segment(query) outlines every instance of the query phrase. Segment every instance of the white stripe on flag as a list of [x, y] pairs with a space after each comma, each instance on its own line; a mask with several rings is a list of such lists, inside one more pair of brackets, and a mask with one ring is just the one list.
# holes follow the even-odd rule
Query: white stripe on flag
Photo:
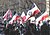
[[49, 15], [49, 13], [48, 12], [44, 12], [41, 16], [36, 19], [36, 21], [38, 21], [45, 20]]

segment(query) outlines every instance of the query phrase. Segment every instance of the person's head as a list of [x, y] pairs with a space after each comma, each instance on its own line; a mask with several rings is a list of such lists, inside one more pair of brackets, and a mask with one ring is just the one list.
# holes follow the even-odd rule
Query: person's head
[[50, 20], [47, 20], [48, 24], [50, 21]]
[[15, 29], [15, 26], [13, 26], [13, 29]]
[[40, 24], [40, 20], [38, 23]]
[[16, 13], [16, 11], [14, 11], [14, 16]]
[[43, 25], [46, 25], [48, 23], [45, 21], [43, 21]]
[[27, 21], [30, 23], [30, 20]]

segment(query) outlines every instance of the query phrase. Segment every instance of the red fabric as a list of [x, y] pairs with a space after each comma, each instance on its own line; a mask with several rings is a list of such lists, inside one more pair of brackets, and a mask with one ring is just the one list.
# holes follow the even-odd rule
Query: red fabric
[[23, 22], [25, 22], [26, 16], [23, 16], [22, 19]]
[[47, 14], [43, 16], [42, 19], [43, 20], [47, 18], [48, 16], [48, 14]]
[[41, 21], [45, 20], [48, 16], [48, 14], [47, 14], [43, 16], [40, 21]]
[[40, 11], [41, 10], [35, 10], [33, 14], [29, 17], [28, 18], [26, 21], [31, 17], [38, 14]]
[[6, 15], [2, 17], [5, 19], [6, 17], [6, 20], [10, 18], [12, 18], [12, 14], [11, 10], [9, 10], [4, 14]]
[[39, 10], [35, 10], [33, 14], [31, 15], [35, 15], [39, 13], [41, 11]]
[[12, 12], [10, 10], [10, 18], [12, 18]]
[[16, 16], [15, 21], [19, 19], [18, 18], [21, 16]]

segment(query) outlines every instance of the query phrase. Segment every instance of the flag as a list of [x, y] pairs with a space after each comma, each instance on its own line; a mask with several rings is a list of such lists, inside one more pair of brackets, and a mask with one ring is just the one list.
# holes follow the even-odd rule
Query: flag
[[21, 15], [22, 21], [23, 22], [25, 22], [26, 16], [24, 12], [23, 11]]
[[28, 19], [31, 21], [29, 22], [35, 24], [35, 17], [32, 17]]
[[10, 19], [8, 18], [12, 18], [12, 13], [10, 9], [8, 9], [8, 10], [3, 17], [4, 19], [4, 21]]
[[4, 14], [3, 19], [4, 17], [4, 21], [8, 19], [7, 18], [9, 10]]
[[37, 25], [39, 21], [44, 21], [45, 20], [46, 22], [47, 17], [48, 19], [49, 13], [48, 12], [44, 12], [41, 16], [36, 19], [37, 24], [35, 25]]
[[45, 13], [43, 15], [42, 20], [41, 18], [42, 22], [44, 19], [45, 21], [49, 20], [48, 16], [49, 18], [49, 12], [45, 11]]
[[27, 15], [26, 20], [30, 18], [32, 16], [37, 15], [40, 11], [35, 3], [34, 2], [33, 8], [27, 12]]
[[29, 15], [28, 13], [32, 13], [30, 15], [35, 15], [39, 13], [40, 11], [36, 4], [34, 2], [33, 8], [29, 11], [28, 12], [27, 15]]
[[32, 15], [35, 15], [39, 13], [40, 11], [36, 4], [34, 2], [33, 7], [31, 10], [32, 11]]
[[11, 24], [14, 22], [12, 21], [16, 21], [19, 17], [20, 16], [16, 13], [9, 22]]
[[9, 22], [11, 25], [16, 18], [17, 14], [17, 13], [16, 13]]
[[46, 20], [47, 17], [48, 19], [49, 13], [48, 12], [44, 12], [40, 17], [35, 20], [37, 21], [41, 21]]
[[9, 10], [4, 14], [3, 18], [6, 18], [4, 17], [8, 14]]
[[12, 11], [10, 9], [10, 18], [12, 18]]

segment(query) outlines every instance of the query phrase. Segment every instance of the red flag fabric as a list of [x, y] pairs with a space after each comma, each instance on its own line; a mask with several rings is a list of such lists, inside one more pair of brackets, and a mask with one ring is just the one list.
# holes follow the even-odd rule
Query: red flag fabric
[[40, 11], [36, 4], [34, 2], [34, 7], [26, 13], [28, 14], [26, 15], [33, 15], [33, 16], [39, 13]]
[[36, 19], [36, 21], [41, 21], [46, 20], [46, 19], [49, 15], [49, 13], [48, 12], [44, 12], [41, 16]]
[[47, 14], [42, 17], [42, 21], [46, 19], [48, 16], [48, 14]]
[[25, 22], [26, 16], [24, 12], [22, 12], [21, 16], [23, 24]]
[[12, 13], [10, 9], [8, 9], [8, 11], [4, 14], [3, 19], [4, 17], [4, 21], [10, 19], [8, 18], [12, 18]]
[[35, 15], [39, 13], [40, 11], [38, 9], [34, 11], [33, 15]]
[[15, 20], [14, 18], [15, 21], [19, 19], [17, 18], [20, 18], [20, 16], [16, 16]]
[[29, 17], [25, 17], [28, 19], [25, 20], [27, 20], [32, 16], [37, 15], [40, 11], [36, 4], [34, 2], [34, 7], [30, 10], [27, 12], [27, 16]]
[[12, 18], [12, 13], [10, 9], [10, 18]]
[[20, 16], [16, 13], [9, 22], [10, 24], [14, 23], [12, 22], [18, 20], [18, 19]]

